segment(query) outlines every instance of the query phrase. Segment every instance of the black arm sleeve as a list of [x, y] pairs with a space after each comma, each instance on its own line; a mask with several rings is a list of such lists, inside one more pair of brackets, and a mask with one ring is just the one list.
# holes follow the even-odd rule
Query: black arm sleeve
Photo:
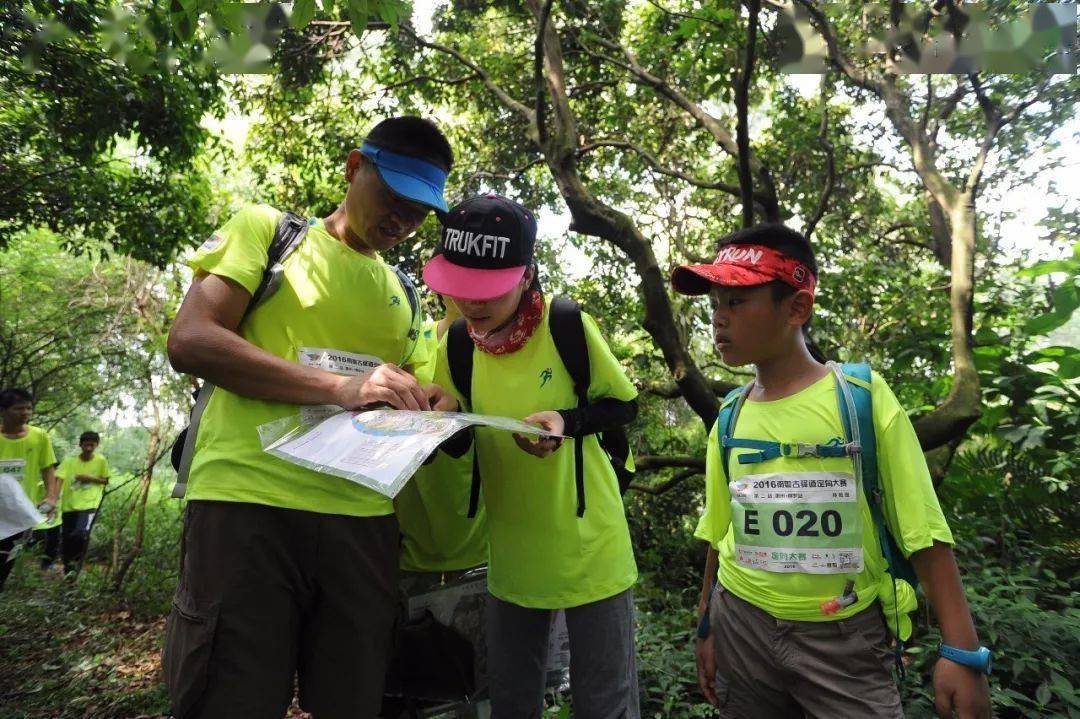
[[[473, 438], [472, 427], [466, 427], [456, 433], [446, 440], [439, 446], [439, 450], [456, 459], [465, 455], [472, 446]], [[435, 456], [434, 452], [429, 458], [428, 462]]]
[[559, 410], [559, 414], [563, 417], [565, 424], [564, 434], [570, 437], [577, 438], [601, 432], [628, 424], [636, 419], [638, 411], [636, 399], [627, 401], [606, 397], [585, 406], [571, 409]]

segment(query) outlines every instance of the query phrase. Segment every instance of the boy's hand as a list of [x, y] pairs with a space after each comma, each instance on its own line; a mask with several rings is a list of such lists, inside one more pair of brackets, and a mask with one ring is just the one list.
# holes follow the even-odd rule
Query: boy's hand
[[[546, 457], [560, 447], [563, 440], [553, 437], [539, 437], [534, 440], [514, 432], [513, 437], [520, 448], [531, 455], [541, 458]], [[565, 428], [565, 423], [561, 415], [555, 411], [544, 411], [529, 415], [523, 419], [524, 422], [538, 426], [554, 434], [562, 434]]]
[[716, 667], [714, 643], [714, 639], [711, 635], [705, 639], [697, 639], [695, 652], [696, 656], [697, 676], [699, 686], [707, 701], [714, 706], [719, 706], [719, 702], [715, 693], [714, 684], [716, 673]]
[[942, 658], [937, 661], [934, 671], [935, 706], [938, 716], [944, 719], [951, 719], [955, 715], [961, 719], [989, 719], [991, 715], [988, 681], [985, 675], [972, 669]]
[[433, 411], [440, 411], [455, 412], [459, 411], [459, 404], [452, 394], [438, 384], [429, 384], [422, 387], [423, 390]]

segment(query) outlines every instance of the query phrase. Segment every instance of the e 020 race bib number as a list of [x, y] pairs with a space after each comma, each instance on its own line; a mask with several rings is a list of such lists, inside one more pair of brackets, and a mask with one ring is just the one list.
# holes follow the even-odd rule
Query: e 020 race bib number
[[[843, 531], [843, 519], [840, 511], [829, 509], [820, 513], [810, 509], [803, 509], [796, 512], [780, 509], [773, 511], [771, 521], [773, 533], [780, 537], [796, 536], [801, 537], [839, 537]], [[761, 535], [759, 526], [761, 510], [753, 509], [745, 509], [743, 514], [744, 520], [744, 533], [748, 535]]]
[[730, 482], [730, 490], [736, 561], [743, 566], [767, 571], [824, 574], [857, 572], [862, 570], [862, 535], [857, 483], [850, 472], [809, 472], [788, 474], [748, 475]]

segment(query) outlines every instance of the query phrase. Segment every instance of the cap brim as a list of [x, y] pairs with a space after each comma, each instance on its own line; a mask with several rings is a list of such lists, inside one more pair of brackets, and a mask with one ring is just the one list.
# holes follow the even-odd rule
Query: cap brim
[[425, 266], [423, 270], [424, 281], [433, 291], [450, 297], [483, 302], [507, 294], [525, 274], [526, 266], [495, 269], [481, 269], [465, 267], [451, 263], [442, 255], [436, 255]]
[[423, 205], [443, 214], [449, 210], [441, 191], [430, 183], [423, 179], [397, 170], [391, 170], [379, 165], [377, 159], [374, 164], [381, 179], [395, 194], [407, 200]]
[[687, 265], [678, 267], [672, 272], [671, 283], [676, 292], [687, 295], [700, 295], [708, 293], [713, 285], [726, 286], [755, 286], [765, 284], [776, 278], [766, 273], [748, 268], [722, 264], [709, 264], [707, 265]]

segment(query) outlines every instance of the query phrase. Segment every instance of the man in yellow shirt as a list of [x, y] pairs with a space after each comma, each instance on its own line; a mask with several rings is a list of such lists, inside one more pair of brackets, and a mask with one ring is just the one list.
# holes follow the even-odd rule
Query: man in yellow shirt
[[[48, 434], [43, 430], [29, 424], [33, 409], [33, 397], [27, 390], [10, 388], [0, 392], [0, 473], [17, 482], [30, 500], [47, 519], [41, 527], [52, 526], [58, 515], [60, 484], [55, 474], [56, 458]], [[0, 590], [14, 564], [16, 546], [21, 535], [17, 534], [7, 537], [0, 537]]]
[[62, 503], [62, 551], [65, 575], [70, 575], [77, 571], [85, 556], [91, 528], [109, 480], [109, 467], [105, 457], [95, 452], [100, 442], [100, 435], [93, 431], [86, 431], [80, 437], [80, 455], [65, 457], [56, 472], [63, 482]]
[[277, 719], [286, 713], [298, 678], [300, 706], [321, 719], [374, 717], [379, 710], [391, 632], [397, 609], [399, 532], [391, 500], [360, 485], [285, 462], [263, 452], [257, 429], [264, 424], [331, 405], [349, 410], [379, 402], [401, 409], [453, 409], [439, 387], [421, 385], [406, 370], [416, 343], [411, 313], [400, 279], [379, 255], [413, 234], [431, 210], [446, 211], [443, 190], [453, 159], [449, 144], [434, 124], [418, 117], [397, 117], [380, 122], [345, 160], [346, 197], [328, 217], [310, 220], [303, 241], [284, 263], [281, 285], [245, 317], [245, 312], [266, 268], [268, 248], [282, 213], [267, 206], [248, 207], [230, 219], [188, 260], [196, 275], [169, 334], [168, 353], [175, 369], [202, 377], [216, 387], [204, 409], [195, 439], [188, 479], [181, 578], [167, 627], [162, 665], [177, 719], [232, 717]]

